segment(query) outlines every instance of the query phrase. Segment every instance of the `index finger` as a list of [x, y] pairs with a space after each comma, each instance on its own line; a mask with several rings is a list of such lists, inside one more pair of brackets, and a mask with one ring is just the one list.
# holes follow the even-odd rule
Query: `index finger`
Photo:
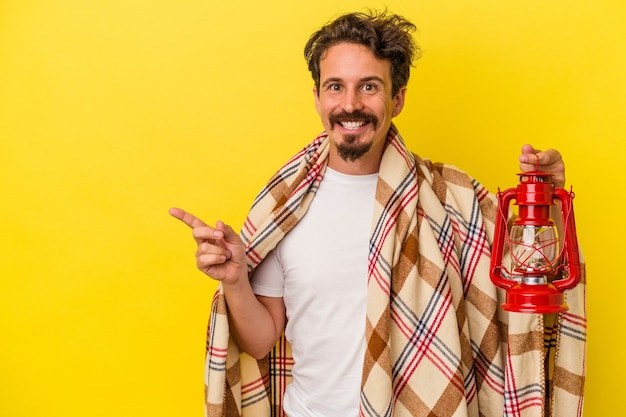
[[179, 208], [170, 208], [169, 213], [174, 217], [180, 220], [184, 223], [191, 228], [208, 226], [207, 224], [198, 218], [191, 214]]
[[522, 154], [536, 154], [540, 152], [541, 152], [541, 150], [534, 147], [534, 146], [530, 144], [526, 144], [522, 146], [521, 151]]

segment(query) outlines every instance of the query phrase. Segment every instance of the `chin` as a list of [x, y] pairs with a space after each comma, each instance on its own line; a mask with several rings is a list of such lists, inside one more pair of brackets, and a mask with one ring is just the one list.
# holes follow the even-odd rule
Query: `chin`
[[336, 147], [339, 155], [343, 160], [347, 162], [351, 162], [355, 161], [359, 159], [368, 153], [372, 146], [372, 142], [362, 143], [347, 143], [337, 143]]

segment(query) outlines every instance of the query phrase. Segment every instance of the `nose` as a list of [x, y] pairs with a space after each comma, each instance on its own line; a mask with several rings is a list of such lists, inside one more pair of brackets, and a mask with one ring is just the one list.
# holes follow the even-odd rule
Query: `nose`
[[346, 88], [345, 92], [342, 99], [342, 108], [346, 113], [351, 113], [355, 110], [360, 110], [363, 108], [363, 104], [361, 95], [358, 90], [359, 89], [353, 88]]

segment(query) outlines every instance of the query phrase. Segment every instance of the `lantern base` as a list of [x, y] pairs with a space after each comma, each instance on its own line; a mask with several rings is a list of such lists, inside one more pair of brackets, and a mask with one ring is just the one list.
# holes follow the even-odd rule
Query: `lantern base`
[[566, 303], [564, 294], [552, 284], [539, 284], [531, 285], [523, 283], [519, 283], [506, 291], [506, 302], [501, 306], [504, 310], [512, 312], [545, 314], [565, 312], [569, 309]]

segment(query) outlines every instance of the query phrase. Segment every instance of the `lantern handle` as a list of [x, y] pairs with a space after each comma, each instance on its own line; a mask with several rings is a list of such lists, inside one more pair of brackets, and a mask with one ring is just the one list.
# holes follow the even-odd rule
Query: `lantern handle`
[[569, 192], [561, 188], [554, 189], [554, 196], [561, 204], [561, 212], [563, 220], [563, 241], [562, 250], [567, 258], [566, 262], [562, 262], [561, 268], [568, 273], [566, 277], [552, 282], [555, 287], [562, 291], [573, 288], [578, 284], [580, 277], [580, 257], [577, 239], [574, 214], [572, 202], [575, 194], [571, 191]]
[[501, 192], [499, 189], [496, 196], [498, 203], [491, 257], [490, 276], [493, 283], [498, 287], [509, 289], [516, 285], [515, 280], [505, 279], [503, 275], [502, 258], [503, 254], [505, 237], [508, 232], [508, 221], [510, 204], [517, 192], [517, 188], [511, 188]]

